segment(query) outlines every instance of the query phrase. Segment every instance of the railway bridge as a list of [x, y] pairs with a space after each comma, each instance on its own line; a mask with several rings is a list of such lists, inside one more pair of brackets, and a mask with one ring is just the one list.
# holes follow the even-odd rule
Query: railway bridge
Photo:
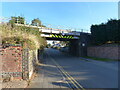
[[69, 53], [76, 56], [87, 56], [87, 47], [90, 43], [90, 33], [80, 32], [73, 31], [67, 30], [56, 29], [50, 28], [40, 28], [41, 33], [42, 32], [41, 36], [46, 38], [48, 40], [52, 40], [65, 41], [69, 41], [70, 42], [69, 45]]
[[[45, 40], [52, 40], [63, 41], [67, 41], [71, 42], [69, 44], [69, 53], [76, 56], [87, 56], [87, 47], [90, 43], [91, 36], [90, 33], [85, 32], [81, 31], [83, 32], [78, 32], [69, 30], [52, 28], [45, 27], [41, 27], [29, 25], [23, 25], [27, 27], [38, 28], [41, 33], [41, 36], [45, 38], [47, 39]], [[16, 24], [19, 25], [21, 24]]]

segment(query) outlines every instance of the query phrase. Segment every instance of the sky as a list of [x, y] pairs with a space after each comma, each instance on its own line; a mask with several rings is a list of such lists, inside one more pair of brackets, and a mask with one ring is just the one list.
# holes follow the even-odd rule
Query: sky
[[66, 28], [75, 30], [79, 31], [81, 29], [86, 30], [90, 30], [90, 26], [93, 24], [98, 24], [105, 23], [109, 20], [107, 19], [118, 19], [118, 2], [2, 2], [2, 15], [3, 17], [20, 16], [24, 16], [27, 22], [29, 23], [35, 18], [39, 18], [42, 22], [45, 25], [51, 27]]

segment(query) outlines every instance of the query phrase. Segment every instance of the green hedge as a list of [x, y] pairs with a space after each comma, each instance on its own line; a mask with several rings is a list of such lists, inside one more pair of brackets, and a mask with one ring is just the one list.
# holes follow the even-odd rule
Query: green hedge
[[112, 43], [120, 43], [120, 28], [119, 30], [120, 26], [120, 20], [116, 20], [110, 19], [112, 20], [108, 20], [108, 22], [103, 24], [103, 23], [99, 25], [92, 25], [91, 28], [91, 34], [93, 39], [93, 43], [96, 44], [100, 45], [98, 44]]

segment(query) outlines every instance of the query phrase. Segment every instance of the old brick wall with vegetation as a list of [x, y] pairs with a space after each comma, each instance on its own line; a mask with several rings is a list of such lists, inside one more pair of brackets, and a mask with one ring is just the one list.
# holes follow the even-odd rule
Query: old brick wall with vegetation
[[[37, 28], [33, 28], [22, 26], [12, 26], [12, 25], [8, 23], [6, 24], [0, 24], [0, 32], [2, 40], [2, 45], [13, 45], [13, 48], [12, 46], [11, 48], [17, 49], [16, 48], [18, 47], [14, 47], [14, 46], [15, 45], [20, 44], [22, 49], [22, 52], [17, 53], [15, 53], [19, 51], [17, 50], [18, 51], [12, 50], [11, 51], [10, 47], [7, 48], [1, 48], [2, 50], [1, 52], [5, 55], [6, 56], [2, 56], [2, 62], [5, 64], [1, 67], [3, 67], [3, 72], [5, 72], [6, 76], [7, 77], [9, 76], [8, 72], [9, 73], [14, 72], [20, 72], [18, 76], [22, 77], [23, 80], [24, 79], [29, 79], [33, 73], [34, 70], [35, 72], [35, 62], [36, 64], [35, 60], [37, 59], [38, 54], [37, 50], [39, 49], [40, 50], [44, 49], [44, 48], [46, 45], [46, 40], [39, 35], [41, 34]], [[22, 57], [22, 59], [20, 59], [21, 57], [20, 58], [19, 53]], [[25, 49], [28, 49], [28, 51], [25, 51]], [[14, 75], [10, 75], [10, 76], [13, 76], [14, 78]], [[23, 53], [24, 50], [25, 53]], [[17, 79], [21, 79], [21, 78], [19, 78]], [[3, 51], [4, 51], [6, 52], [2, 52]], [[18, 59], [16, 58], [19, 57]], [[27, 69], [22, 69], [25, 68]]]
[[0, 50], [0, 54], [2, 57], [2, 72], [3, 82], [7, 80], [8, 81], [10, 81], [12, 77], [12, 80], [17, 79], [22, 79], [26, 80], [31, 79], [33, 73], [35, 72], [38, 58], [38, 54], [37, 50], [23, 49], [22, 46], [18, 46], [12, 45], [13, 46], [8, 45], [10, 46], [6, 45], [2, 45], [4, 46], [1, 46]]
[[3, 78], [14, 77], [16, 79], [22, 79], [22, 47], [20, 46], [8, 46], [10, 47], [6, 47], [0, 48], [0, 53], [2, 57], [2, 74]]

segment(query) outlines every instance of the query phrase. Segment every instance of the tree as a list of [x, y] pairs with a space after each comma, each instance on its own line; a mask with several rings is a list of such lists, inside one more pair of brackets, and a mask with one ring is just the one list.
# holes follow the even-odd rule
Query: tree
[[116, 20], [111, 19], [109, 20], [108, 20], [106, 29], [107, 31], [108, 37], [108, 41], [117, 41], [118, 35], [118, 21]]
[[18, 19], [18, 23], [21, 24], [25, 24], [25, 18], [24, 17], [18, 16], [17, 19]]
[[117, 39], [120, 44], [120, 18], [118, 21], [118, 32], [117, 36], [118, 38]]
[[11, 20], [9, 20], [10, 25], [11, 24], [16, 24], [14, 23], [21, 24], [25, 24], [25, 18], [20, 16], [16, 17], [13, 17], [12, 15]]
[[93, 43], [96, 44], [102, 44], [110, 42], [111, 43], [118, 43], [119, 42], [120, 44], [120, 32], [119, 34], [120, 30], [119, 28], [120, 26], [120, 20], [119, 20], [112, 19], [108, 20], [108, 22], [104, 24], [103, 23], [98, 25], [92, 25], [91, 28], [91, 34], [93, 39]]
[[41, 26], [41, 20], [40, 22], [39, 18], [35, 18], [37, 19], [33, 19], [31, 25], [36, 26]]

